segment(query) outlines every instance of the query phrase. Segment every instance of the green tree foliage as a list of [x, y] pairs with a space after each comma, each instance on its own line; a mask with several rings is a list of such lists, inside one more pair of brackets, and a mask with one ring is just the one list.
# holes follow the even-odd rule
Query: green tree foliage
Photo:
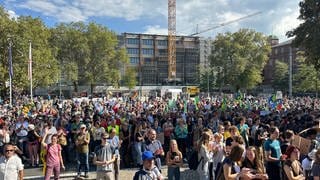
[[91, 85], [92, 88], [99, 84], [106, 84], [118, 87], [120, 79], [120, 70], [124, 65], [128, 63], [128, 57], [125, 49], [119, 48], [116, 34], [105, 27], [102, 26], [95, 23], [90, 23], [87, 25], [78, 21], [77, 23], [61, 24], [52, 30], [53, 34], [51, 41], [56, 49], [56, 54], [57, 58], [63, 65], [63, 73], [66, 79], [72, 82], [75, 86], [79, 83], [83, 85]]
[[261, 33], [256, 32], [252, 30], [246, 29], [242, 29], [237, 32], [233, 33], [228, 32], [224, 34], [219, 34], [216, 38], [214, 42], [214, 49], [211, 55], [210, 60], [210, 66], [219, 69], [217, 76], [217, 85], [221, 87], [230, 86], [234, 88], [234, 90], [243, 89], [252, 89], [258, 84], [262, 82], [262, 77], [261, 73], [268, 59], [268, 54], [270, 53], [271, 49], [266, 37]]
[[299, 3], [300, 9], [300, 16], [297, 18], [303, 22], [296, 28], [291, 31], [287, 32], [287, 37], [294, 37], [293, 44], [297, 47], [301, 46], [305, 48], [305, 52], [306, 62], [313, 65], [319, 72], [320, 68], [320, 37], [320, 0], [304, 0]]
[[285, 63], [281, 61], [277, 60], [275, 62], [274, 78], [273, 82], [273, 86], [276, 90], [280, 90], [284, 92], [285, 91], [288, 89], [288, 80], [289, 76], [288, 69], [288, 64]]
[[314, 66], [315, 65], [310, 65], [305, 62], [306, 60], [306, 56], [305, 58], [304, 53], [299, 53], [297, 59], [297, 61], [299, 64], [298, 72], [295, 74], [293, 74], [293, 81], [294, 83], [293, 88], [294, 92], [315, 92], [319, 90], [320, 88], [320, 83], [319, 74]]
[[126, 67], [125, 73], [123, 77], [123, 85], [129, 88], [129, 89], [133, 89], [137, 84], [138, 83], [137, 78], [137, 72], [136, 68], [128, 66], [129, 67]]
[[41, 86], [47, 86], [57, 82], [59, 71], [58, 64], [52, 53], [48, 40], [51, 35], [48, 29], [40, 19], [27, 16], [21, 16], [17, 19], [10, 19], [8, 15], [4, 9], [0, 7], [0, 46], [1, 50], [0, 61], [0, 78], [1, 84], [9, 80], [8, 70], [8, 45], [10, 40], [12, 43], [12, 52], [13, 70], [14, 74], [13, 79], [13, 86], [17, 89], [28, 89], [30, 83], [28, 80], [28, 67], [29, 41], [33, 42], [32, 43], [33, 77], [33, 85], [35, 88]]

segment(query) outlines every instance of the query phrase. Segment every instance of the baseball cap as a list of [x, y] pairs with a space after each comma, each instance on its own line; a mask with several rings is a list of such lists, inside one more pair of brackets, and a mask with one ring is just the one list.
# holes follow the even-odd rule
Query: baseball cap
[[150, 160], [154, 159], [153, 153], [150, 151], [144, 151], [142, 155], [142, 159], [143, 161], [146, 160]]
[[81, 124], [80, 126], [80, 130], [82, 128], [86, 128], [86, 125], [85, 124]]

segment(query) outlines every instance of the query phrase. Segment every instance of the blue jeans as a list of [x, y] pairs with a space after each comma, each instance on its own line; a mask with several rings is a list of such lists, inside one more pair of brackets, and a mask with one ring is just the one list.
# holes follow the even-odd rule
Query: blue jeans
[[143, 143], [141, 142], [136, 142], [134, 143], [134, 147], [136, 155], [137, 156], [133, 156], [136, 157], [136, 163], [140, 165], [142, 165], [142, 154], [144, 150], [143, 147]]
[[174, 180], [172, 179], [179, 180], [180, 180], [180, 168], [178, 167], [170, 167], [169, 165], [168, 170], [168, 180]]
[[84, 166], [84, 170], [85, 174], [87, 174], [89, 170], [88, 154], [89, 153], [81, 153], [77, 152], [77, 165], [78, 175], [80, 175], [82, 166]]

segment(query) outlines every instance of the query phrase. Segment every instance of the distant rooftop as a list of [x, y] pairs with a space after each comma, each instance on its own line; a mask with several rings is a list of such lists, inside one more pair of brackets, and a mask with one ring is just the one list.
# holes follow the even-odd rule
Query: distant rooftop
[[293, 39], [291, 39], [280, 43], [273, 46], [271, 47], [278, 47], [288, 45], [292, 43]]

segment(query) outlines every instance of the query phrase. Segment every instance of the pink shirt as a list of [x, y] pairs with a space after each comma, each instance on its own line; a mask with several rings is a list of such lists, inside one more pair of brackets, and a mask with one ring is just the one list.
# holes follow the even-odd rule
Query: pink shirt
[[61, 146], [58, 144], [54, 145], [50, 144], [51, 145], [47, 145], [46, 150], [47, 148], [47, 158], [46, 160], [47, 166], [51, 167], [56, 165], [60, 165], [60, 161], [59, 154], [61, 150]]

